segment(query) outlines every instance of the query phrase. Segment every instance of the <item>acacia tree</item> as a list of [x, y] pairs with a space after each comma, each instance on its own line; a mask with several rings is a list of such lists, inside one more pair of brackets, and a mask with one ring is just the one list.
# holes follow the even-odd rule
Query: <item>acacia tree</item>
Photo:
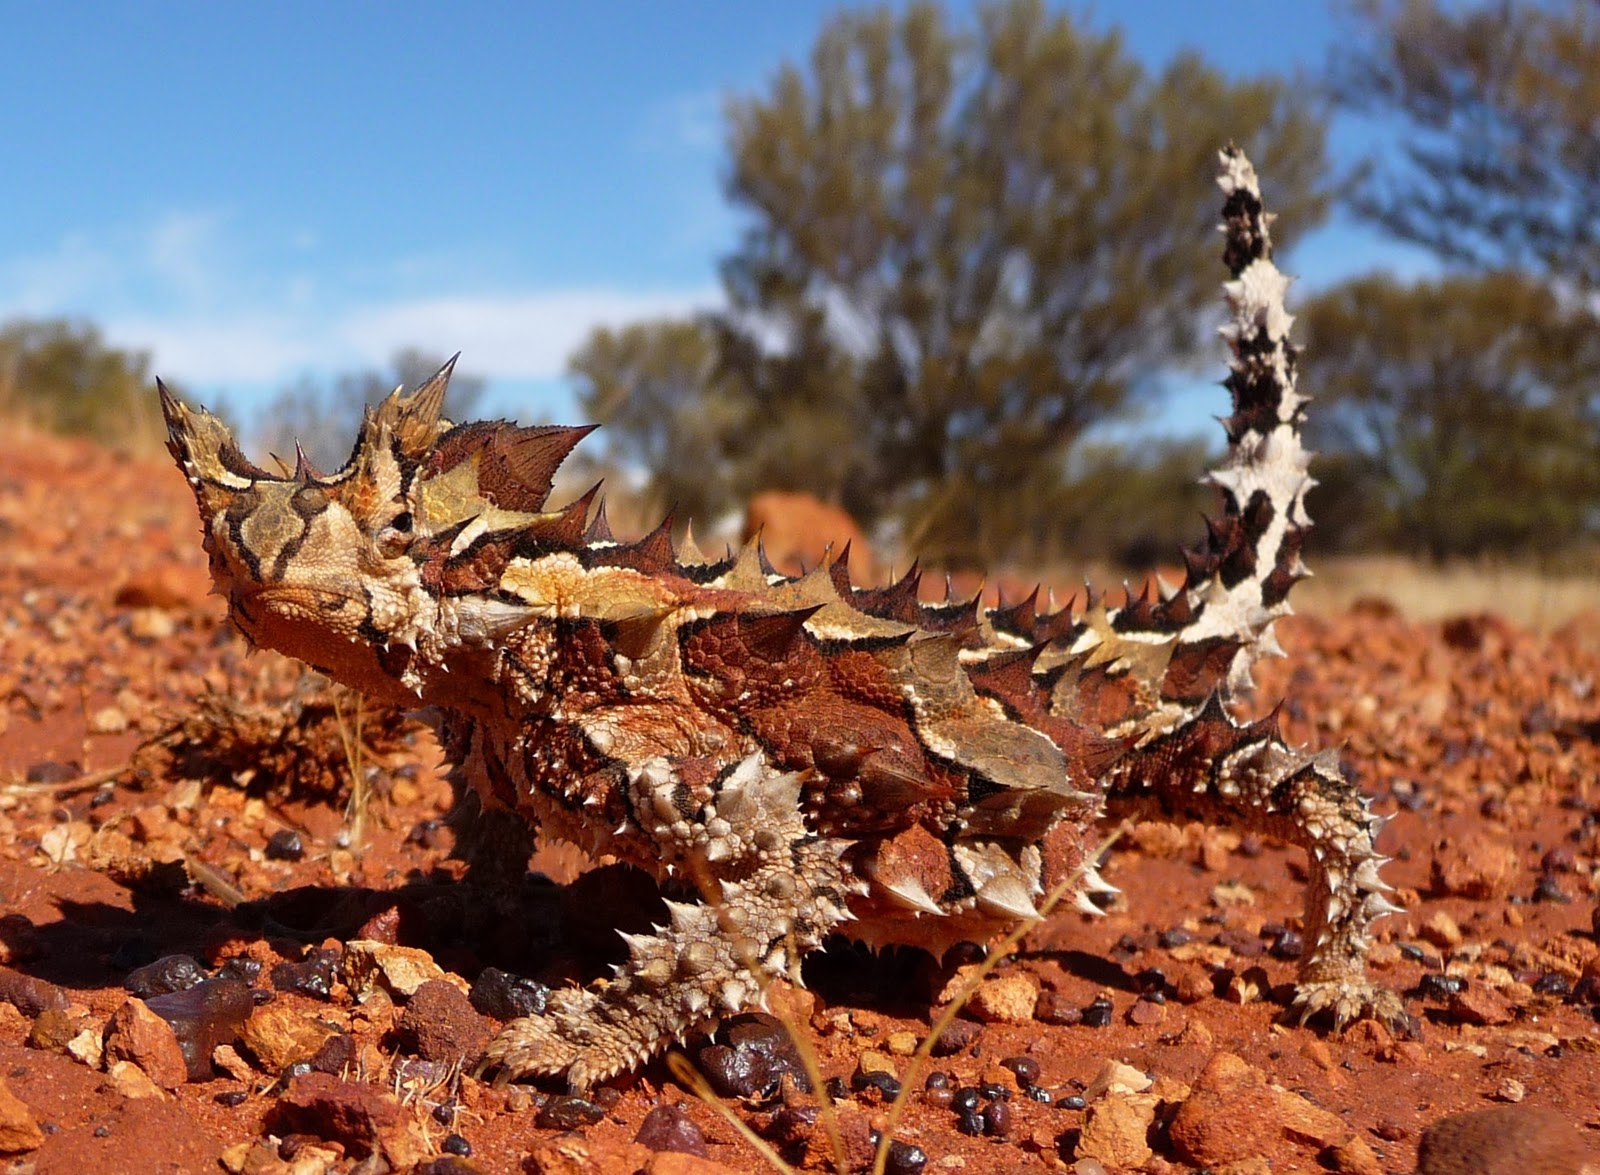
[[729, 197], [748, 217], [748, 230], [722, 270], [730, 308], [716, 319], [712, 430], [727, 421], [743, 431], [714, 444], [736, 487], [804, 488], [841, 503], [863, 521], [898, 520], [910, 545], [943, 562], [991, 562], [1052, 521], [1069, 449], [1088, 426], [1123, 409], [1158, 370], [1189, 358], [1208, 335], [1216, 289], [1214, 159], [1218, 145], [1236, 139], [1263, 163], [1291, 235], [1325, 213], [1323, 130], [1307, 91], [1279, 79], [1233, 81], [1189, 55], [1153, 76], [1128, 53], [1117, 34], [1093, 34], [1035, 0], [984, 4], [972, 29], [954, 27], [936, 4], [843, 13], [824, 28], [806, 66], [784, 65], [765, 92], [729, 103]]
[[1358, 26], [1353, 48], [1336, 60], [1332, 78], [1337, 101], [1356, 112], [1401, 119], [1407, 134], [1395, 165], [1373, 171], [1358, 191], [1357, 208], [1390, 232], [1431, 249], [1447, 260], [1479, 268], [1532, 267], [1574, 288], [1593, 289], [1600, 280], [1600, 56], [1600, 7], [1591, 0], [1508, 0], [1471, 4], [1418, 0], [1365, 0], [1354, 9]]
[[1310, 302], [1299, 315], [1306, 336], [1306, 387], [1317, 389], [1318, 409], [1308, 420], [1312, 444], [1360, 456], [1366, 493], [1343, 498], [1342, 505], [1363, 515], [1367, 538], [1437, 557], [1495, 552], [1546, 553], [1600, 537], [1600, 324], [1586, 309], [1526, 275], [1500, 271], [1404, 285], [1381, 275], [1351, 281]]

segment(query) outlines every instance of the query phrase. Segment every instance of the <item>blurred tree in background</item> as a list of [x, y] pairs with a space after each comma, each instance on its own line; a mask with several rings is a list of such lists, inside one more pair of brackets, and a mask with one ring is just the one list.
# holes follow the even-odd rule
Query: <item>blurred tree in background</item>
[[1592, 0], [1501, 0], [1472, 4], [1417, 0], [1363, 0], [1354, 8], [1358, 36], [1334, 64], [1331, 84], [1337, 101], [1356, 113], [1403, 120], [1406, 132], [1397, 164], [1372, 172], [1356, 193], [1356, 209], [1401, 239], [1421, 244], [1447, 260], [1477, 269], [1519, 268], [1543, 272], [1562, 285], [1592, 289], [1600, 282], [1600, 6]]
[[[1369, 457], [1359, 475], [1365, 489], [1351, 501], [1367, 528], [1362, 545], [1418, 550], [1437, 558], [1498, 552], [1529, 554], [1553, 543], [1600, 537], [1600, 334], [1593, 316], [1526, 275], [1506, 273], [1466, 274], [1406, 286], [1381, 275], [1348, 282], [1311, 302], [1299, 317], [1308, 342], [1306, 380], [1319, 399], [1308, 423], [1313, 447]], [[1348, 458], [1334, 478], [1357, 473]]]
[[[759, 488], [804, 489], [838, 502], [867, 524], [898, 523], [907, 545], [944, 564], [988, 563], [1049, 536], [1070, 546], [1059, 512], [1072, 449], [1086, 429], [1128, 407], [1162, 370], [1194, 359], [1214, 320], [1217, 287], [1215, 149], [1233, 139], [1267, 165], [1272, 201], [1292, 234], [1314, 225], [1325, 212], [1323, 125], [1305, 89], [1283, 79], [1234, 81], [1189, 55], [1152, 77], [1112, 34], [1092, 34], [1034, 0], [982, 5], [975, 30], [954, 29], [936, 4], [842, 13], [823, 29], [807, 68], [785, 65], [766, 92], [730, 104], [730, 196], [751, 218], [740, 247], [722, 266], [730, 310], [697, 327], [659, 323], [629, 338], [599, 332], [574, 361], [585, 399], [618, 444], [649, 462], [655, 492], [686, 505], [695, 496], [671, 482], [718, 466], [719, 495], [699, 485], [705, 512], [720, 513]], [[673, 424], [621, 406], [664, 394], [676, 405]]]
[[[249, 449], [272, 454], [292, 468], [297, 440], [311, 462], [325, 473], [341, 467], [351, 452], [366, 407], [375, 405], [398, 387], [413, 389], [430, 377], [444, 364], [446, 358], [415, 348], [404, 348], [393, 353], [388, 370], [345, 373], [326, 384], [305, 377], [277, 393], [260, 415]], [[470, 419], [486, 385], [484, 378], [458, 371], [452, 377], [445, 407], [446, 416], [455, 420]]]
[[107, 344], [98, 328], [84, 321], [19, 319], [0, 326], [0, 415], [55, 432], [88, 436], [126, 451], [158, 452], [166, 432], [152, 388], [148, 352], [125, 350]]
[[1600, 8], [1590, 0], [1550, 3], [1441, 4], [1426, 0], [1370, 1], [1357, 9], [1363, 35], [1333, 68], [1336, 99], [1357, 112], [1400, 117], [1405, 136], [1397, 163], [1367, 172], [1354, 208], [1390, 233], [1434, 251], [1448, 267], [1444, 278], [1405, 284], [1383, 277], [1358, 278], [1315, 297], [1300, 311], [1307, 326], [1306, 385], [1320, 400], [1309, 421], [1314, 445], [1331, 456], [1317, 470], [1326, 487], [1312, 508], [1341, 546], [1396, 549], [1443, 557], [1492, 553], [1546, 556], [1600, 543], [1600, 323], [1593, 304], [1600, 269]]

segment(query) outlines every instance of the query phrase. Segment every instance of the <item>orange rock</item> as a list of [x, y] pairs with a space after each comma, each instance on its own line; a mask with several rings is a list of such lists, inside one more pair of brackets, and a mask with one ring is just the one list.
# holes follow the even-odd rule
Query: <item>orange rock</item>
[[169, 1090], [178, 1088], [188, 1080], [188, 1067], [175, 1032], [170, 1024], [147, 1007], [143, 1000], [131, 996], [114, 1014], [107, 1023], [104, 1035], [104, 1056], [108, 1064], [120, 1060], [131, 1061], [146, 1073], [156, 1085]]

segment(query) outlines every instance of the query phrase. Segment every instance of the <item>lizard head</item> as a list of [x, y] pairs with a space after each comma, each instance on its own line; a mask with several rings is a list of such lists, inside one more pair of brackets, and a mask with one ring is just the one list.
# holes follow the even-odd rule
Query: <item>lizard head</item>
[[444, 606], [463, 576], [448, 574], [477, 537], [519, 527], [539, 517], [555, 468], [588, 428], [520, 428], [504, 423], [452, 426], [441, 414], [454, 359], [411, 394], [398, 390], [366, 413], [349, 459], [337, 472], [322, 474], [298, 450], [294, 471], [268, 472], [247, 459], [227, 426], [209, 411], [191, 409], [160, 385], [161, 402], [169, 433], [168, 446], [196, 496], [213, 578], [238, 628], [253, 642], [298, 658], [348, 686], [392, 697], [417, 692], [414, 664], [419, 648], [436, 659], [456, 639], [449, 631], [461, 609]]

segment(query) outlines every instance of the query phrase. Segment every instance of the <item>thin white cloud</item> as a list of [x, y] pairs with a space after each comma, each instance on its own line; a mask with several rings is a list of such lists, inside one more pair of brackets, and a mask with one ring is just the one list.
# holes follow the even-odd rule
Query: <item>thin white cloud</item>
[[[304, 260], [287, 272], [269, 273], [242, 254], [227, 232], [227, 218], [216, 212], [175, 210], [139, 228], [68, 236], [53, 248], [29, 257], [0, 259], [0, 320], [13, 316], [86, 318], [98, 323], [114, 345], [150, 352], [155, 372], [189, 386], [268, 385], [312, 374], [385, 366], [395, 351], [409, 346], [443, 354], [461, 350], [468, 369], [493, 379], [538, 380], [562, 376], [569, 356], [597, 325], [618, 325], [641, 318], [688, 314], [717, 305], [721, 298], [714, 286], [636, 291], [601, 287], [474, 290], [468, 277], [449, 294], [374, 298], [357, 292], [335, 293], [342, 276], [312, 269]], [[386, 264], [403, 269], [411, 259], [400, 257]], [[289, 239], [310, 239], [302, 229]]]
[[716, 290], [709, 288], [635, 293], [598, 289], [554, 290], [511, 294], [440, 297], [356, 310], [338, 329], [338, 335], [368, 363], [381, 363], [401, 346], [419, 346], [442, 354], [462, 350], [464, 365], [491, 378], [538, 379], [562, 374], [568, 357], [597, 325], [615, 326], [639, 319], [683, 315], [710, 308], [720, 300]]

